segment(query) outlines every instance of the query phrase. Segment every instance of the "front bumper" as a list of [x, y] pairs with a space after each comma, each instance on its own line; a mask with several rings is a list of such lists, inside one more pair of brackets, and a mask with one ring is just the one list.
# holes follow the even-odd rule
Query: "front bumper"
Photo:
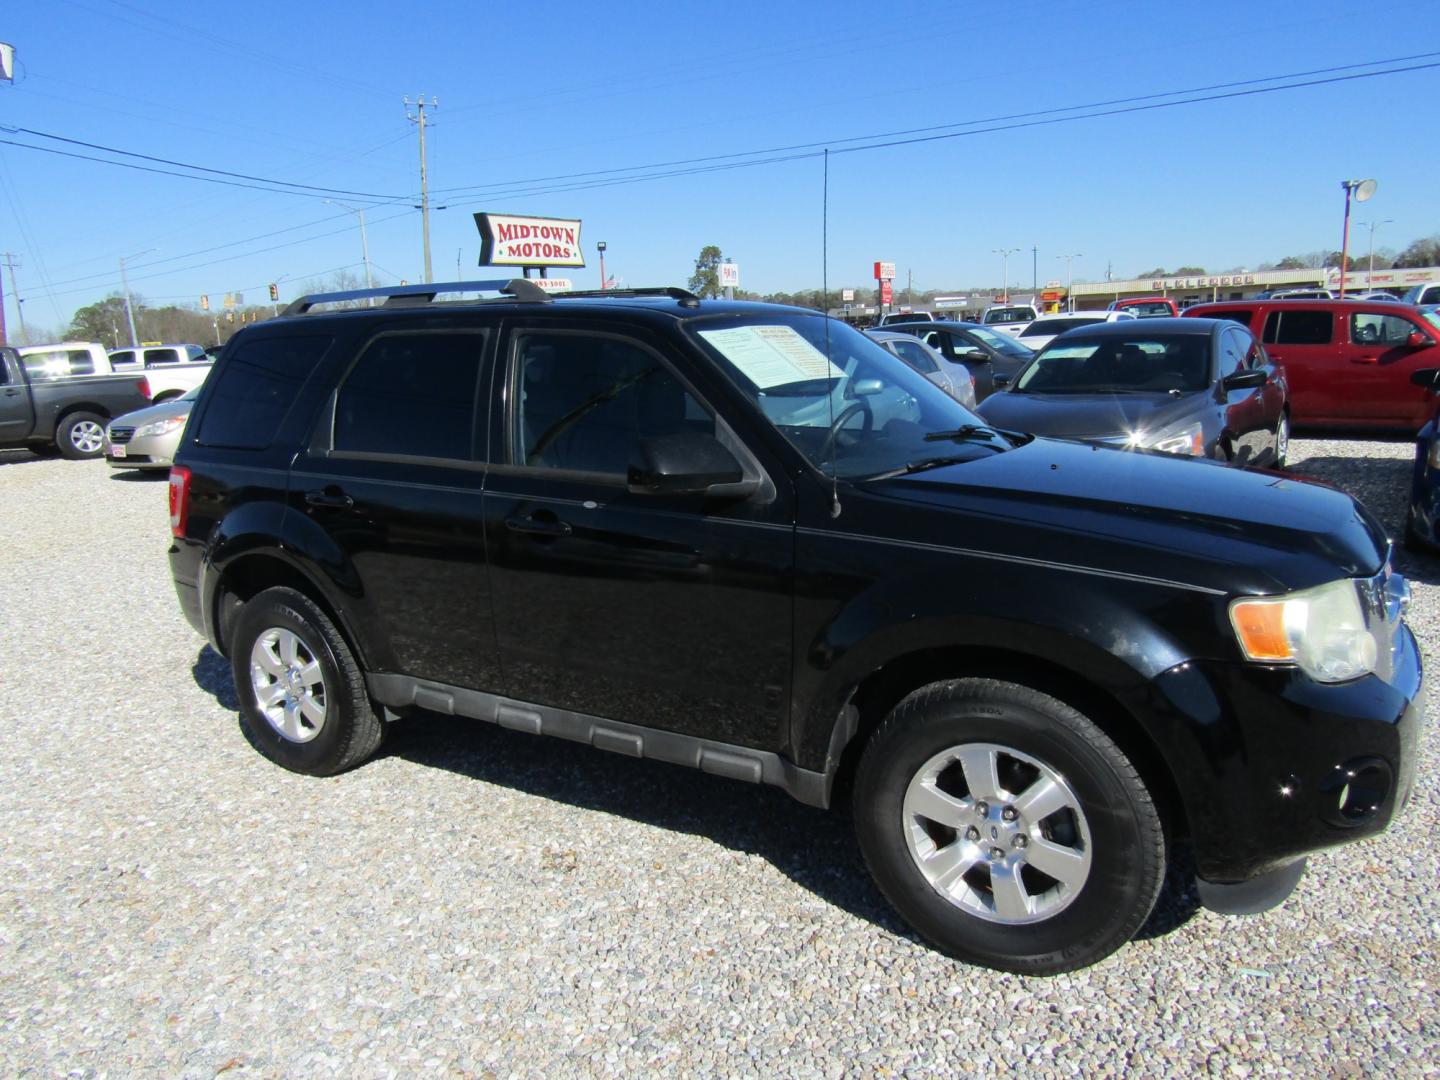
[[1423, 713], [1424, 678], [1420, 653], [1412, 633], [1402, 622], [1395, 631], [1389, 673], [1332, 685], [1320, 684], [1293, 669], [1240, 663], [1199, 661], [1179, 665], [1153, 681], [1149, 705], [1150, 727], [1174, 778], [1194, 846], [1198, 877], [1214, 884], [1241, 883], [1287, 868], [1309, 853], [1373, 836], [1385, 830], [1411, 796]]
[[179, 439], [179, 432], [173, 432], [157, 436], [138, 437], [129, 435], [117, 440], [108, 429], [103, 446], [104, 457], [111, 467], [122, 469], [167, 469], [171, 467]]

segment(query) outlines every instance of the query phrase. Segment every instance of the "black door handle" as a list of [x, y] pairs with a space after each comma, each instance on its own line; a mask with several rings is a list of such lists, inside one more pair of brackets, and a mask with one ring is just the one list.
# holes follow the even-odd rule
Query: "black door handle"
[[322, 490], [310, 491], [305, 493], [305, 500], [308, 505], [316, 507], [345, 509], [352, 508], [355, 501], [338, 488], [333, 486]]
[[511, 531], [524, 534], [544, 536], [566, 536], [571, 534], [573, 528], [566, 522], [555, 518], [544, 519], [528, 516], [513, 516], [505, 519], [505, 527]]
[[5, 396], [10, 397], [18, 396], [20, 392], [17, 388], [12, 388], [5, 389]]

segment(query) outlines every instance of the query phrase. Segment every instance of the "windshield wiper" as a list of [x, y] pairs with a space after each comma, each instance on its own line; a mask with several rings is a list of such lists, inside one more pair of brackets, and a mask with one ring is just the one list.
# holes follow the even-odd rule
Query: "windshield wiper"
[[930, 469], [952, 465], [967, 463], [977, 459], [967, 456], [952, 455], [918, 460], [909, 463], [899, 468], [880, 473], [866, 478], [872, 480], [882, 480], [910, 474]]
[[952, 430], [928, 433], [924, 435], [924, 441], [990, 441], [1002, 438], [1001, 433], [994, 429], [978, 425], [964, 425]]

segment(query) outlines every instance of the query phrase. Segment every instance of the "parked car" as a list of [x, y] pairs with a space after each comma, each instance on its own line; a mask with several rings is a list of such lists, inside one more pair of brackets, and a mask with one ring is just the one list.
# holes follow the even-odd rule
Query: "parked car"
[[1114, 300], [1107, 306], [1107, 310], [1118, 311], [1127, 311], [1138, 318], [1165, 317], [1174, 317], [1179, 315], [1179, 310], [1174, 300], [1167, 297], [1132, 297]]
[[155, 402], [160, 403], [178, 398], [199, 385], [209, 373], [213, 358], [199, 345], [160, 345], [114, 350], [109, 354], [110, 362], [116, 371], [142, 367], [149, 373]]
[[886, 329], [912, 334], [941, 354], [953, 373], [958, 374], [957, 369], [963, 369], [972, 379], [977, 403], [993, 393], [997, 376], [1016, 374], [1034, 355], [1033, 350], [1009, 335], [992, 328], [973, 323], [938, 320], [931, 322], [894, 324]]
[[1404, 303], [1414, 305], [1420, 305], [1440, 303], [1440, 281], [1430, 281], [1417, 284], [1410, 288], [1402, 297]]
[[907, 322], [932, 320], [934, 317], [932, 313], [925, 311], [914, 311], [912, 312], [892, 312], [881, 317], [878, 325], [883, 326], [897, 322]]
[[43, 359], [28, 364], [17, 349], [0, 347], [0, 448], [25, 447], [42, 456], [58, 453], [73, 459], [97, 457], [102, 452], [104, 422], [113, 415], [130, 411], [149, 402], [149, 385], [144, 375], [71, 375], [61, 372], [62, 366]]
[[[1440, 550], [1440, 470], [1440, 398], [1436, 398], [1437, 404], [1430, 417], [1417, 434], [1414, 463], [1404, 539], [1408, 548], [1433, 553]], [[1433, 393], [1440, 388], [1440, 367], [1417, 369], [1412, 375], [1412, 381]]]
[[1226, 320], [1172, 319], [1098, 323], [1074, 329], [1053, 340], [1004, 391], [991, 396], [978, 408], [982, 417], [998, 427], [1051, 436], [1214, 459], [1242, 466], [1283, 467], [1288, 449], [1289, 427], [1286, 381], [1282, 372], [1270, 363], [1257, 339], [1246, 329]]
[[199, 385], [179, 397], [120, 416], [107, 425], [103, 452], [110, 466], [125, 469], [169, 469], [186, 422], [200, 389]]
[[1022, 330], [1018, 336], [1019, 342], [1038, 352], [1059, 335], [1079, 327], [1118, 321], [1133, 321], [1136, 317], [1130, 310], [1108, 310], [1103, 311], [1062, 313], [1039, 316]]
[[920, 341], [910, 333], [869, 328], [863, 333], [972, 410], [976, 406], [975, 377], [962, 365], [950, 365], [938, 351]]
[[36, 378], [51, 379], [74, 375], [107, 375], [113, 373], [103, 344], [96, 342], [62, 342], [58, 343], [17, 347], [17, 352], [27, 371]]
[[1017, 335], [1039, 314], [1033, 305], [992, 305], [983, 311], [980, 322], [984, 325], [989, 326], [1004, 334]]
[[[281, 317], [239, 330], [201, 392], [170, 473], [171, 572], [184, 615], [232, 665], [242, 726], [260, 752], [293, 772], [333, 775], [376, 752], [387, 723], [409, 709], [451, 713], [780, 788], [815, 806], [847, 799], [867, 865], [896, 910], [937, 947], [970, 961], [1033, 974], [1074, 969], [1106, 956], [1142, 927], [1160, 890], [1173, 837], [1192, 846], [1201, 901], [1220, 910], [1253, 911], [1280, 902], [1302, 876], [1307, 854], [1380, 833], [1409, 799], [1421, 737], [1421, 662], [1383, 526], [1358, 502], [1334, 488], [1200, 461], [999, 432], [852, 327], [794, 307], [701, 300], [679, 288], [552, 295], [521, 280], [365, 290], [297, 300]], [[334, 313], [328, 305], [379, 295], [402, 303]]]
[[1364, 293], [1352, 298], [1354, 299], [1387, 302], [1400, 302], [1400, 298], [1391, 293], [1384, 291], [1374, 291]]
[[1434, 394], [1409, 380], [1415, 369], [1440, 364], [1440, 354], [1432, 351], [1440, 341], [1440, 320], [1407, 306], [1387, 302], [1339, 300], [1255, 300], [1200, 304], [1186, 310], [1184, 317], [1224, 318], [1238, 322], [1259, 336], [1270, 358], [1285, 369], [1290, 392], [1291, 420], [1296, 427], [1374, 428], [1415, 432], [1426, 422], [1433, 407]]

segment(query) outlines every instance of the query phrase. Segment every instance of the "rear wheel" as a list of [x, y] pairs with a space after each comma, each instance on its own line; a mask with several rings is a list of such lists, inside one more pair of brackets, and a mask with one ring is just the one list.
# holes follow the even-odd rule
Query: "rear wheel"
[[363, 676], [347, 643], [324, 612], [300, 591], [279, 587], [261, 591], [239, 610], [229, 648], [243, 727], [254, 745], [272, 761], [295, 772], [327, 776], [354, 767], [372, 755], [381, 743], [383, 728], [367, 693]]
[[1051, 974], [1083, 967], [1102, 959], [1132, 937], [1146, 919], [1160, 890], [1165, 867], [1165, 843], [1159, 815], [1144, 782], [1116, 744], [1088, 718], [1056, 699], [1027, 687], [984, 679], [964, 679], [927, 686], [902, 702], [868, 742], [857, 778], [854, 816], [862, 850], [878, 885], [902, 916], [940, 949], [961, 959], [1019, 973]]
[[56, 433], [56, 439], [60, 454], [70, 459], [88, 459], [100, 456], [103, 448], [105, 418], [95, 414], [81, 411], [70, 413], [61, 421]]

